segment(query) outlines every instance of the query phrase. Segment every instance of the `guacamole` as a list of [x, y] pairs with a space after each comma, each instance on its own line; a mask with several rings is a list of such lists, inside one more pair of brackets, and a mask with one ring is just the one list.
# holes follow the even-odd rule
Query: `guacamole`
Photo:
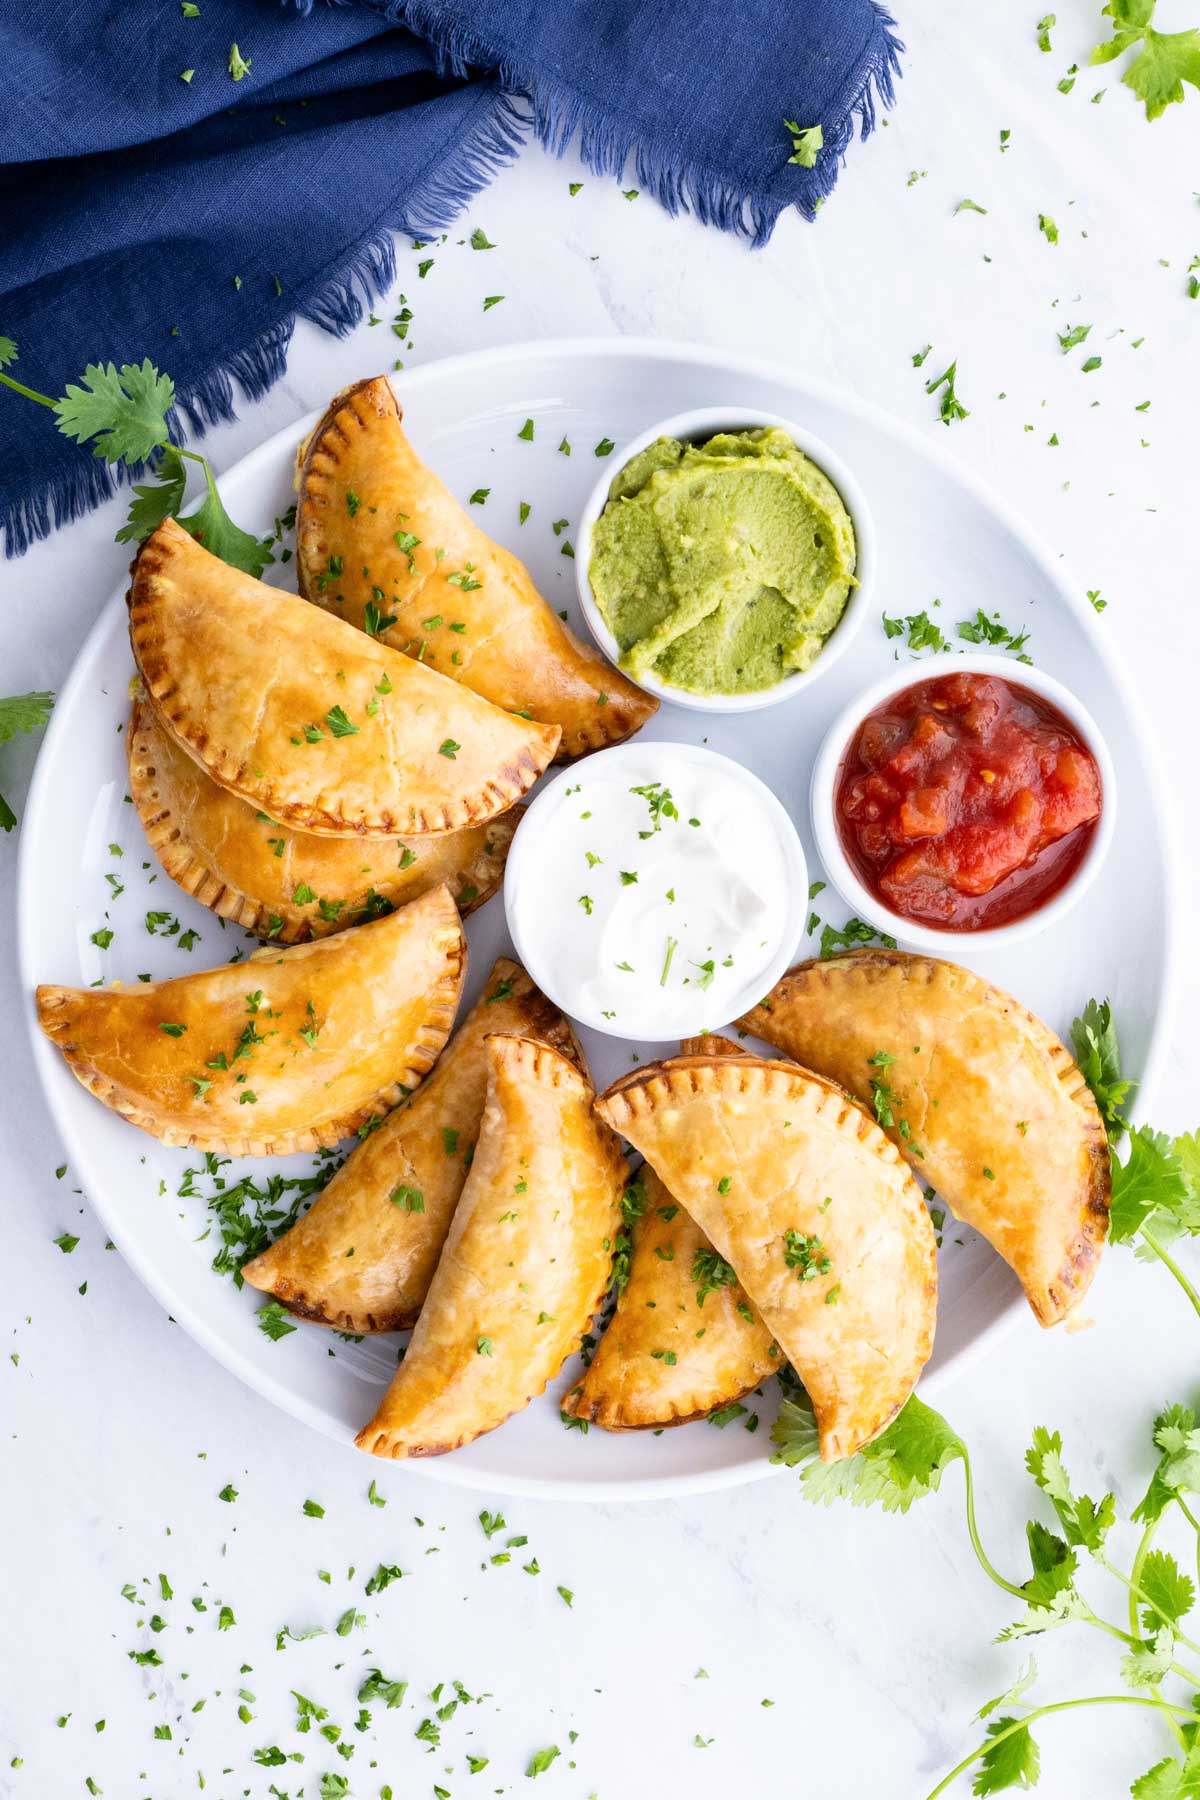
[[624, 467], [612, 482], [609, 499], [593, 530], [589, 577], [597, 605], [620, 647], [622, 665], [634, 678], [650, 674], [665, 683], [700, 694], [739, 694], [762, 690], [812, 665], [844, 610], [854, 579], [856, 548], [851, 518], [831, 481], [778, 427], [717, 435], [701, 445], [661, 437]]

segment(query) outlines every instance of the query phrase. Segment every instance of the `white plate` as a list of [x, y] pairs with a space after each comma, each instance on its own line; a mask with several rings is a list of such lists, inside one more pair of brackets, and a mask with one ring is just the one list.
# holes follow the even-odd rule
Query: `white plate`
[[[1174, 933], [1170, 851], [1150, 741], [1088, 605], [1002, 507], [923, 437], [858, 401], [760, 362], [683, 345], [610, 339], [515, 346], [433, 363], [396, 380], [413, 444], [463, 500], [480, 485], [492, 491], [475, 516], [528, 563], [545, 596], [580, 629], [571, 561], [563, 553], [596, 472], [593, 447], [605, 437], [624, 443], [656, 418], [705, 404], [760, 408], [801, 419], [853, 468], [870, 501], [878, 535], [877, 608], [895, 616], [928, 608], [947, 630], [980, 607], [1029, 632], [1032, 658], [1076, 690], [1105, 731], [1126, 800], [1104, 876], [1072, 919], [1012, 952], [977, 955], [964, 940], [960, 958], [1015, 993], [1062, 1033], [1088, 995], [1111, 995], [1121, 1025], [1127, 1066], [1151, 1088], [1166, 1052], [1168, 991]], [[24, 820], [19, 881], [19, 954], [35, 1057], [74, 1171], [123, 1255], [175, 1319], [232, 1371], [286, 1410], [348, 1446], [395, 1364], [395, 1339], [347, 1343], [314, 1326], [272, 1343], [254, 1323], [260, 1297], [213, 1273], [203, 1205], [175, 1197], [183, 1171], [203, 1159], [158, 1145], [88, 1096], [36, 1027], [33, 985], [168, 976], [229, 959], [244, 936], [186, 897], [159, 871], [128, 802], [122, 736], [131, 664], [122, 594], [104, 608], [62, 693], [42, 749]], [[767, 1392], [758, 1433], [700, 1423], [660, 1435], [564, 1432], [556, 1402], [566, 1377], [516, 1419], [461, 1452], [405, 1468], [476, 1489], [565, 1498], [624, 1499], [733, 1485], [769, 1474], [767, 1431], [775, 1400]], [[770, 713], [721, 719], [665, 705], [644, 735], [710, 744], [746, 763], [774, 789], [796, 820], [817, 877], [806, 799], [810, 765], [828, 723], [851, 696], [891, 667], [896, 647], [869, 618], [847, 654], [811, 692]], [[1009, 1319], [1037, 1332], [1010, 1274], [981, 1240], [950, 1224], [942, 1257], [937, 1344], [921, 1392], [931, 1393]], [[263, 532], [291, 504], [293, 451], [316, 415], [275, 436], [222, 478], [223, 498], [240, 523]], [[499, 898], [470, 920], [470, 1004], [507, 937]], [[640, 1047], [584, 1033], [598, 1086], [624, 1071]], [[191, 955], [143, 927], [147, 909], [168, 910], [201, 936]], [[225, 1173], [308, 1172], [308, 1157]], [[105, 953], [88, 941], [107, 914], [116, 936]], [[845, 919], [826, 892], [815, 903], [823, 918]], [[104, 877], [112, 870], [126, 887], [113, 901]], [[527, 416], [536, 420], [533, 444], [517, 439]], [[271, 577], [286, 586], [291, 566], [274, 566]], [[526, 525], [517, 525], [520, 500], [533, 505]]]

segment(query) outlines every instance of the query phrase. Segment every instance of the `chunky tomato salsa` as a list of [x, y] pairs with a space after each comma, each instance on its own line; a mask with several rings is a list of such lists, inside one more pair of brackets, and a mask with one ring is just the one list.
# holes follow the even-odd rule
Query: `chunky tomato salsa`
[[1088, 848], [1102, 808], [1101, 777], [1094, 756], [1057, 708], [1014, 681], [963, 672], [920, 681], [886, 701], [859, 725], [841, 765], [834, 802], [843, 850], [864, 884], [900, 916], [946, 930], [964, 931], [1007, 924], [1036, 910], [1069, 880]]

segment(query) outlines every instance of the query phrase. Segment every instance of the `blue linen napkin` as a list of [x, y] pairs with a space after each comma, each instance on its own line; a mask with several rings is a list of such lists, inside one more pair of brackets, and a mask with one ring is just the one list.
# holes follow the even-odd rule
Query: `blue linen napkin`
[[[591, 170], [620, 178], [628, 166], [640, 191], [760, 245], [788, 204], [811, 219], [833, 186], [856, 125], [867, 136], [879, 102], [890, 103], [901, 48], [877, 0], [870, 0], [456, 0], [364, 0], [342, 5], [234, 0], [77, 0], [65, 7], [0, 9], [0, 333], [20, 346], [13, 376], [56, 396], [92, 362], [151, 360], [176, 380], [179, 430], [195, 435], [234, 413], [236, 395], [255, 400], [282, 373], [296, 316], [343, 335], [395, 279], [391, 231], [435, 237], [532, 132], [557, 155], [575, 140]], [[129, 471], [110, 467], [60, 436], [49, 413], [0, 388], [0, 519], [9, 556], [108, 496]], [[822, 128], [823, 144], [811, 169], [792, 164], [785, 120]]]

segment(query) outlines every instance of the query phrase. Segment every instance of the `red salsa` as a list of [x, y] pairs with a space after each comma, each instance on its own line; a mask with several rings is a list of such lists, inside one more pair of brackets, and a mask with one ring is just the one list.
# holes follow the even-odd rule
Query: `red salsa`
[[888, 699], [859, 725], [840, 767], [834, 803], [841, 843], [853, 868], [868, 889], [900, 916], [944, 930], [965, 931], [1008, 924], [1035, 911], [1071, 879], [1091, 841], [1102, 807], [1101, 775], [1092, 753], [1059, 709], [1016, 682], [963, 672], [923, 680]]

